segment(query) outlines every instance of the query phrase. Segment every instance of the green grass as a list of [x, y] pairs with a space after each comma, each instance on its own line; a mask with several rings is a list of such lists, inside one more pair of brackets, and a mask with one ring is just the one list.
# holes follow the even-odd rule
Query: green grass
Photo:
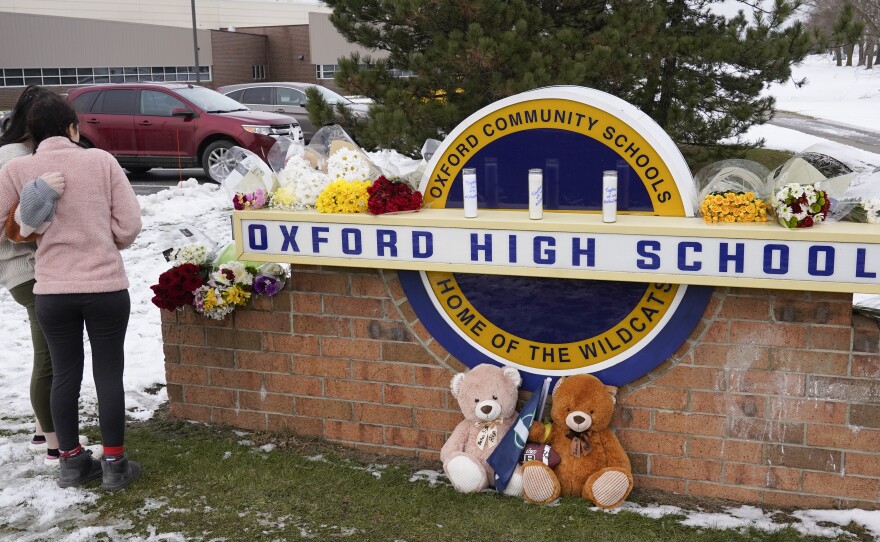
[[[733, 541], [762, 540], [783, 542], [809, 540], [790, 528], [774, 533], [684, 528], [674, 516], [657, 520], [626, 512], [614, 514], [593, 511], [586, 500], [563, 498], [558, 506], [539, 507], [490, 493], [462, 495], [443, 483], [432, 487], [427, 481], [410, 481], [419, 468], [439, 469], [439, 463], [420, 464], [411, 460], [371, 456], [320, 441], [285, 435], [236, 435], [232, 430], [170, 420], [160, 412], [154, 420], [130, 426], [126, 437], [129, 454], [143, 465], [144, 475], [129, 488], [112, 496], [95, 487], [102, 495], [94, 507], [94, 525], [130, 522], [130, 536], [177, 532], [197, 540], [255, 541], [260, 540], [332, 540], [340, 537], [361, 541], [510, 541], [514, 540], [595, 541]], [[272, 441], [278, 447], [265, 453], [258, 446]], [[650, 505], [655, 500], [637, 492], [634, 498]], [[868, 540], [856, 529], [849, 530], [855, 538]], [[668, 504], [694, 505], [689, 499]], [[246, 438], [256, 444], [238, 444]]]

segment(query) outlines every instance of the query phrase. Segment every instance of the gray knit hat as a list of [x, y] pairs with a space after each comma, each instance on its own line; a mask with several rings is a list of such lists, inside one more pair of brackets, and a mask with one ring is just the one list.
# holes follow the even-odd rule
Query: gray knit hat
[[60, 195], [41, 178], [38, 178], [24, 186], [20, 195], [19, 204], [16, 209], [14, 217], [19, 226], [22, 237], [27, 237], [33, 233], [42, 234], [49, 226], [54, 216], [56, 201]]

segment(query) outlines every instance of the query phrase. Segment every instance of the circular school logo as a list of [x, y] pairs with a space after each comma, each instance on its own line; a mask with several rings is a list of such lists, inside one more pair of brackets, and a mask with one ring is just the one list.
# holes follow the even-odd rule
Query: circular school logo
[[[712, 292], [708, 287], [667, 284], [435, 272], [399, 271], [399, 275], [410, 303], [429, 332], [453, 355], [470, 368], [482, 362], [513, 366], [522, 371], [526, 387], [532, 387], [545, 377], [591, 372], [608, 384], [621, 385], [636, 380], [661, 363], [683, 343], [701, 317]], [[693, 217], [694, 188], [688, 167], [676, 146], [659, 126], [630, 104], [599, 91], [578, 87], [554, 87], [518, 94], [481, 109], [461, 123], [436, 151], [419, 187], [430, 208], [459, 208], [463, 207], [462, 169], [476, 169], [479, 209], [528, 209], [528, 170], [537, 168], [543, 171], [543, 208], [547, 212], [599, 213], [602, 205], [602, 171], [613, 170], [618, 173], [618, 213]], [[572, 258], [591, 257], [588, 248], [574, 246]]]

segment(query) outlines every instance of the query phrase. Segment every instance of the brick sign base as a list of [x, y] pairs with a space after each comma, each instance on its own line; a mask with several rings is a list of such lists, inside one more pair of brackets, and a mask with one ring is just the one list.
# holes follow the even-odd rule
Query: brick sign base
[[[880, 508], [880, 330], [876, 321], [851, 314], [851, 294], [719, 288], [686, 345], [648, 376], [620, 390], [615, 427], [633, 463], [637, 486], [776, 506]], [[463, 417], [447, 386], [454, 373], [466, 369], [429, 335], [412, 310], [393, 271], [294, 266], [291, 284], [276, 297], [260, 299], [221, 323], [204, 318], [190, 310], [161, 314], [171, 415], [186, 419], [226, 424], [250, 430], [291, 431], [373, 452], [436, 459], [449, 433]]]

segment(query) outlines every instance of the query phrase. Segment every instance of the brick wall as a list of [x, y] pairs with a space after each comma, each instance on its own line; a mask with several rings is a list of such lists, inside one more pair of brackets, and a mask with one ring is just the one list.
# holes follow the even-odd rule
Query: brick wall
[[[717, 289], [701, 323], [677, 353], [645, 378], [621, 389], [615, 426], [631, 458], [638, 485], [694, 495], [720, 497], [778, 506], [857, 506], [880, 509], [880, 381], [880, 331], [876, 321], [851, 315], [851, 295], [759, 290]], [[287, 430], [377, 452], [436, 459], [447, 434], [463, 418], [447, 387], [451, 376], [465, 368], [430, 337], [413, 312], [394, 272], [296, 266], [291, 285], [276, 297], [259, 299], [253, 308], [238, 311], [224, 322], [214, 322], [188, 311], [162, 313], [169, 397], [173, 416], [258, 430]]]
[[[268, 38], [269, 48], [269, 63], [267, 76], [270, 81], [310, 83], [319, 84], [346, 95], [344, 90], [338, 87], [333, 80], [316, 80], [316, 65], [312, 63], [308, 25], [290, 25], [288, 26], [256, 27], [240, 28], [239, 32], [263, 35]], [[298, 59], [301, 54], [303, 59]]]
[[[253, 65], [264, 65], [269, 71], [268, 41], [267, 37], [244, 33], [211, 30], [211, 43], [213, 62], [211, 88], [217, 88], [227, 85], [254, 82]], [[268, 72], [266, 80], [270, 80]]]

